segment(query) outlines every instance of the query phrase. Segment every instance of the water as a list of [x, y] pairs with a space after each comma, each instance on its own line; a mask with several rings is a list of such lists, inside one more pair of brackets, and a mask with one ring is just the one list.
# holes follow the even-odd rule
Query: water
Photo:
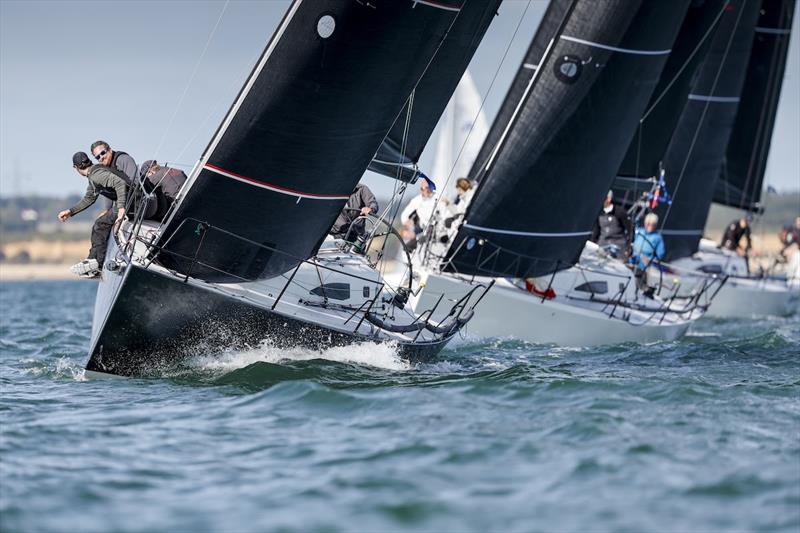
[[452, 530], [483, 531], [800, 530], [800, 319], [701, 321], [683, 341], [645, 346], [626, 345], [595, 349], [564, 349], [512, 341], [464, 339], [448, 347], [437, 364], [412, 366], [398, 359], [390, 347], [370, 345], [318, 354], [305, 351], [281, 352], [268, 346], [213, 357], [201, 353], [186, 367], [149, 380], [85, 380], [83, 374], [95, 286], [90, 282], [5, 283], [0, 288], [0, 385], [0, 531], [241, 531]]

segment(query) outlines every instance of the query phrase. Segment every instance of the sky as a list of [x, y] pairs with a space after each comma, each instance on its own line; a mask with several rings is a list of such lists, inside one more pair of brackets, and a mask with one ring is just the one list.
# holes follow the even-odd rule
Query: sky
[[[0, 0], [0, 195], [33, 194], [53, 196], [83, 192], [86, 182], [71, 169], [71, 155], [78, 150], [89, 151], [90, 144], [99, 138], [108, 141], [113, 148], [130, 153], [138, 162], [153, 158], [188, 170], [201, 154], [290, 3], [286, 0], [197, 0], [91, 1]], [[491, 123], [546, 7], [547, 0], [505, 0], [469, 67], [480, 93], [486, 97], [484, 109]], [[765, 182], [781, 191], [800, 190], [800, 22], [795, 21]], [[390, 193], [393, 180], [373, 175], [364, 179], [379, 196]], [[420, 161], [423, 171], [432, 164], [435, 136]]]

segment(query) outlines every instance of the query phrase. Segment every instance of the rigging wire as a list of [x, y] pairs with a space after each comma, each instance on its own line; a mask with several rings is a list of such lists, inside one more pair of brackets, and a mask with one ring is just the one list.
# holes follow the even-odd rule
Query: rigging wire
[[204, 47], [197, 61], [170, 119], [155, 151], [153, 159], [156, 159], [164, 143], [178, 113], [198, 71], [200, 65], [220, 24], [230, 2], [230, 0], [226, 0], [218, 17], [208, 37]]
[[[698, 124], [696, 128], [688, 151], [685, 158], [674, 190], [672, 195], [674, 200], [677, 194], [700, 132], [704, 124], [706, 114], [712, 101], [707, 100], [704, 107]], [[723, 56], [711, 87], [710, 94], [714, 95], [720, 77], [725, 65], [731, 46], [739, 28], [739, 24], [744, 11], [743, 7], [747, 4], [747, 0], [745, 0], [738, 11], [736, 20], [727, 43]], [[661, 226], [663, 229], [670, 214], [673, 203], [669, 203], [666, 214], [661, 222]]]

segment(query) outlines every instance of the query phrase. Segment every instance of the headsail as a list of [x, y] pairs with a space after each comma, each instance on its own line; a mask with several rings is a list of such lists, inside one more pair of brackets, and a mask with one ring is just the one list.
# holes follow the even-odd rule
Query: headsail
[[369, 170], [404, 181], [412, 181], [418, 176], [417, 163], [438, 121], [497, 11], [500, 0], [471, 0], [465, 4], [427, 71], [417, 86], [412, 97], [403, 109], [369, 165]]
[[[233, 281], [274, 276], [293, 268], [301, 260], [313, 255], [459, 14], [463, 1], [371, 0], [367, 2], [343, 2], [335, 0], [294, 1], [193, 173], [180, 204], [163, 229], [159, 242], [164, 248], [157, 256], [162, 265], [210, 281]], [[224, 231], [206, 231], [206, 223]]]
[[753, 211], [758, 211], [769, 151], [787, 58], [795, 0], [763, 0], [757, 24], [739, 109], [714, 194], [714, 201], [721, 204]]
[[492, 129], [501, 132], [480, 174], [480, 184], [452, 246], [445, 268], [469, 274], [518, 277], [536, 276], [569, 266], [576, 261], [591, 230], [600, 200], [615, 175], [639, 119], [661, 73], [687, 9], [688, 1], [608, 1], [574, 0], [534, 72], [523, 63], [519, 72], [526, 72], [529, 80], [506, 124], [495, 122]]
[[673, 199], [671, 205], [661, 205], [656, 211], [660, 216], [661, 229], [669, 260], [688, 256], [697, 251], [711, 203], [715, 183], [736, 116], [745, 77], [745, 65], [749, 56], [761, 0], [729, 0], [705, 60], [698, 70], [664, 158], [667, 184]]

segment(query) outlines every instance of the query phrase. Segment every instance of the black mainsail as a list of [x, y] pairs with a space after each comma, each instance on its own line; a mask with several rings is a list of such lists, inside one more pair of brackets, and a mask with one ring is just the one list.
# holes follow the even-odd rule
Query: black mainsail
[[368, 2], [328, 0], [295, 0], [192, 174], [177, 209], [164, 226], [158, 243], [162, 248], [156, 259], [169, 268], [208, 281], [222, 282], [280, 275], [314, 254], [457, 17], [463, 2], [455, 0], [372, 0]]
[[698, 69], [705, 59], [713, 38], [728, 4], [728, 0], [696, 0], [691, 3], [659, 82], [641, 119], [636, 133], [621, 164], [618, 177], [614, 182], [615, 200], [627, 207], [640, 198], [642, 194], [650, 191], [652, 184], [649, 178], [658, 176], [667, 149], [685, 105]]
[[738, 112], [727, 148], [723, 165], [715, 189], [713, 200], [720, 204], [758, 212], [771, 140], [788, 52], [795, 0], [763, 0], [757, 24]]
[[535, 34], [524, 57], [522, 64], [513, 80], [489, 131], [476, 157], [468, 175], [474, 180], [479, 180], [482, 174], [481, 170], [485, 167], [506, 126], [510, 121], [549, 44], [560, 28], [566, 14], [574, 2], [570, 0], [551, 0], [548, 5]]
[[660, 216], [661, 231], [664, 238], [668, 261], [689, 256], [697, 251], [710, 206], [715, 182], [719, 172], [739, 105], [746, 69], [742, 68], [749, 56], [761, 0], [730, 0], [725, 9], [705, 59], [698, 70], [664, 157], [665, 179], [672, 196], [672, 205], [660, 205], [656, 211]]
[[501, 0], [472, 0], [464, 5], [433, 60], [375, 155], [369, 166], [369, 170], [404, 181], [412, 181], [418, 176], [417, 163], [429, 139], [469, 63], [496, 13]]
[[[688, 2], [612, 0], [606, 1], [577, 0], [571, 3], [555, 34], [550, 39], [536, 70], [521, 66], [529, 80], [507, 123], [494, 123], [500, 135], [479, 175], [480, 185], [452, 244], [445, 269], [468, 274], [517, 277], [537, 276], [574, 265], [590, 233], [599, 201], [615, 176], [644, 108], [656, 85], [688, 7]], [[549, 25], [541, 31], [553, 32]]]

